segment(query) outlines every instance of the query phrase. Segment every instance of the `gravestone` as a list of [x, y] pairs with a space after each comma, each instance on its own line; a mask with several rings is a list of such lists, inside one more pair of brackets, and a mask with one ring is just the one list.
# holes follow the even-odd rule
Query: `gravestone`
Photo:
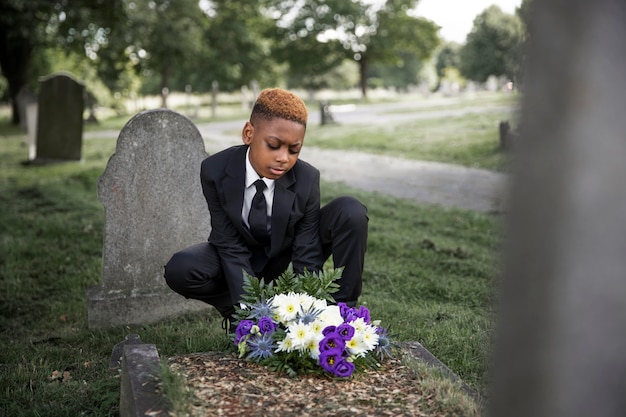
[[81, 160], [83, 126], [84, 94], [85, 90], [84, 85], [67, 73], [56, 73], [40, 79], [40, 89], [38, 97], [38, 111], [36, 135], [35, 161], [43, 162], [54, 161]]
[[27, 125], [27, 110], [28, 106], [37, 103], [37, 95], [33, 91], [31, 87], [27, 84], [20, 89], [16, 97], [17, 106], [19, 115], [20, 123], [20, 127], [26, 130], [28, 126]]
[[27, 144], [29, 151], [28, 161], [34, 160], [36, 156], [36, 143], [38, 111], [38, 106], [36, 102], [32, 102], [34, 103], [30, 103], [26, 106], [25, 113], [27, 134], [26, 136], [27, 140]]
[[499, 122], [499, 137], [500, 149], [505, 150], [509, 150], [513, 149], [517, 141], [518, 134], [517, 129], [512, 128], [508, 120], [504, 120]]
[[90, 329], [129, 324], [150, 323], [172, 315], [207, 308], [207, 304], [182, 297], [168, 288], [163, 277], [164, 266], [173, 253], [183, 248], [207, 240], [210, 230], [210, 219], [200, 182], [200, 164], [207, 156], [202, 138], [196, 127], [188, 118], [170, 110], [161, 109], [142, 112], [132, 118], [120, 132], [115, 153], [109, 160], [105, 170], [98, 182], [98, 196], [105, 209], [105, 223], [103, 257], [102, 284], [87, 290], [88, 306], [88, 322]]
[[626, 85], [623, 81], [623, 70], [626, 66], [626, 2], [619, 0], [543, 0], [532, 2], [528, 66], [525, 74], [520, 136], [513, 165], [509, 214], [507, 221], [505, 265], [498, 310], [499, 321], [495, 338], [496, 346], [492, 369], [489, 415], [495, 417], [620, 417], [626, 414], [626, 225], [626, 165], [624, 161], [626, 154]]
[[334, 117], [330, 109], [330, 105], [328, 101], [322, 100], [319, 105], [320, 107], [320, 119], [321, 117], [320, 124], [322, 126], [330, 124], [334, 124], [336, 123], [334, 119]]

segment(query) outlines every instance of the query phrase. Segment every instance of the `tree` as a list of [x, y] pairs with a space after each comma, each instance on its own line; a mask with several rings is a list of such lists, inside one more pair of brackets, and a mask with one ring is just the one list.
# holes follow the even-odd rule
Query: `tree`
[[197, 58], [202, 50], [202, 42], [206, 17], [200, 8], [197, 0], [152, 0], [148, 2], [138, 2], [128, 1], [126, 5], [128, 20], [127, 28], [132, 37], [125, 43], [127, 47], [140, 63], [144, 71], [152, 71], [160, 76], [160, 91], [162, 95], [162, 106], [167, 108], [167, 92], [170, 87], [170, 80], [173, 75], [190, 63], [197, 62]]
[[209, 49], [203, 54], [201, 67], [205, 70], [196, 75], [206, 78], [205, 74], [212, 74], [213, 79], [204, 82], [218, 81], [222, 89], [233, 90], [243, 85], [249, 85], [253, 80], [263, 84], [274, 84], [276, 80], [276, 63], [271, 54], [271, 42], [268, 38], [268, 34], [275, 30], [274, 21], [261, 12], [262, 1], [258, 2], [234, 2], [230, 0], [212, 0], [212, 8], [209, 12], [210, 21], [204, 37], [204, 41]]
[[21, 88], [38, 75], [32, 73], [33, 57], [48, 47], [58, 45], [68, 50], [76, 50], [84, 54], [87, 50], [95, 51], [101, 43], [106, 42], [106, 34], [111, 22], [116, 19], [119, 1], [95, 0], [75, 0], [70, 6], [68, 1], [36, 0], [25, 1], [21, 0], [0, 0], [0, 68], [7, 81], [10, 99], [12, 104], [12, 124], [20, 124], [16, 98]]
[[437, 55], [436, 62], [436, 70], [438, 77], [443, 77], [445, 69], [449, 67], [453, 67], [458, 68], [460, 64], [460, 57], [459, 55], [460, 47], [457, 43], [453, 42], [448, 42], [440, 49]]
[[523, 31], [521, 21], [517, 16], [504, 13], [500, 8], [494, 5], [489, 7], [475, 18], [473, 28], [467, 37], [466, 43], [460, 51], [460, 68], [463, 75], [469, 79], [484, 83], [490, 75], [501, 76], [507, 76], [514, 81], [519, 65], [518, 57], [519, 47], [522, 41]]
[[391, 64], [402, 62], [402, 54], [411, 53], [421, 59], [427, 58], [438, 44], [437, 28], [434, 23], [422, 18], [411, 17], [407, 12], [416, 5], [416, 0], [388, 0], [382, 4], [364, 0], [324, 0], [286, 1], [280, 0], [271, 9], [275, 16], [282, 35], [281, 47], [285, 50], [289, 49], [292, 53], [289, 63], [301, 71], [307, 68], [307, 63], [314, 59], [316, 70], [326, 71], [339, 63], [345, 58], [353, 59], [359, 66], [361, 93], [366, 98], [368, 72], [372, 63], [384, 63]]
[[523, 83], [524, 73], [524, 69], [526, 65], [526, 52], [527, 46], [530, 40], [530, 35], [529, 28], [532, 6], [534, 3], [530, 0], [523, 0], [520, 6], [516, 10], [516, 15], [520, 20], [522, 24], [522, 38], [518, 47], [517, 56], [518, 61], [517, 66], [516, 79], [519, 89]]

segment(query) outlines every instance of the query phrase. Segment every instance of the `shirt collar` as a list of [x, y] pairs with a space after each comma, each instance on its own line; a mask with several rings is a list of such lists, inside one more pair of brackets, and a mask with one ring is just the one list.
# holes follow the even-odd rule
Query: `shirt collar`
[[[245, 187], [248, 188], [254, 184], [260, 177], [259, 176], [252, 166], [249, 158], [250, 148], [248, 147], [246, 154], [246, 164]], [[268, 190], [272, 191], [275, 185], [275, 180], [262, 177], [261, 179], [266, 183]]]

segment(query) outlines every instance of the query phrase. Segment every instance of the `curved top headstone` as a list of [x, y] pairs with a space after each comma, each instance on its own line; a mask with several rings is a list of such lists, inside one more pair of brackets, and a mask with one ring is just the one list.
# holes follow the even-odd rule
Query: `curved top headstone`
[[200, 162], [207, 157], [202, 137], [196, 127], [188, 118], [170, 110], [160, 109], [139, 113], [128, 122], [119, 135], [115, 154], [109, 160], [104, 173], [98, 180], [98, 196], [105, 209], [105, 227], [103, 257], [103, 287], [108, 289], [131, 290], [139, 293], [143, 289], [165, 286], [163, 267], [173, 253], [183, 248], [207, 240], [210, 230], [210, 219], [200, 182]]
[[35, 160], [40, 162], [72, 160], [80, 160], [82, 148], [83, 119], [85, 86], [70, 74], [65, 72], [59, 72], [40, 78], [40, 89], [38, 97], [38, 107]]

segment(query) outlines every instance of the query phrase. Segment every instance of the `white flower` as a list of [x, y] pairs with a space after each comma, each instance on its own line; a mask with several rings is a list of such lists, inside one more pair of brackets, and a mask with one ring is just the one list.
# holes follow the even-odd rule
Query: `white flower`
[[311, 330], [310, 326], [298, 321], [289, 324], [287, 328], [287, 333], [292, 338], [294, 349], [305, 350], [307, 346], [309, 340], [313, 334]]
[[349, 323], [355, 328], [356, 333], [361, 332], [368, 326], [366, 322], [365, 322], [363, 318], [358, 318]]
[[305, 293], [297, 293], [296, 296], [300, 305], [301, 311], [305, 311], [310, 309], [310, 307], [314, 304], [315, 300], [315, 298]]
[[323, 310], [326, 308], [327, 308], [327, 304], [326, 300], [318, 299], [317, 298], [313, 298], [313, 304], [314, 309], [322, 311]]
[[318, 360], [320, 353], [319, 347], [319, 343], [324, 337], [322, 333], [311, 332], [309, 338], [306, 343], [306, 348], [309, 352], [309, 356], [313, 359]]
[[274, 351], [277, 353], [283, 351], [287, 352], [291, 352], [294, 350], [293, 341], [291, 337], [287, 334], [284, 339], [279, 342], [278, 345], [277, 349]]
[[356, 334], [353, 338], [346, 342], [346, 347], [348, 351], [351, 355], [360, 356], [364, 355], [368, 351], [367, 347], [360, 336]]
[[343, 323], [343, 319], [341, 315], [340, 310], [338, 306], [327, 306], [322, 312], [318, 318], [323, 322], [325, 326], [338, 326]]
[[378, 344], [379, 339], [379, 335], [377, 332], [375, 326], [367, 325], [361, 335], [363, 342], [366, 346], [368, 351], [374, 349]]
[[375, 348], [378, 344], [379, 336], [376, 331], [376, 327], [368, 324], [361, 318], [351, 321], [351, 325], [355, 328], [355, 333], [352, 339], [345, 344], [350, 353], [358, 356], [363, 355], [367, 352]]
[[310, 324], [310, 328], [313, 334], [315, 334], [321, 336], [320, 341], [323, 337], [322, 333], [326, 325], [321, 319], [317, 319], [312, 323]]
[[287, 323], [295, 319], [300, 310], [300, 305], [298, 296], [292, 292], [288, 294], [278, 294], [272, 298], [271, 303], [276, 320], [282, 323]]

